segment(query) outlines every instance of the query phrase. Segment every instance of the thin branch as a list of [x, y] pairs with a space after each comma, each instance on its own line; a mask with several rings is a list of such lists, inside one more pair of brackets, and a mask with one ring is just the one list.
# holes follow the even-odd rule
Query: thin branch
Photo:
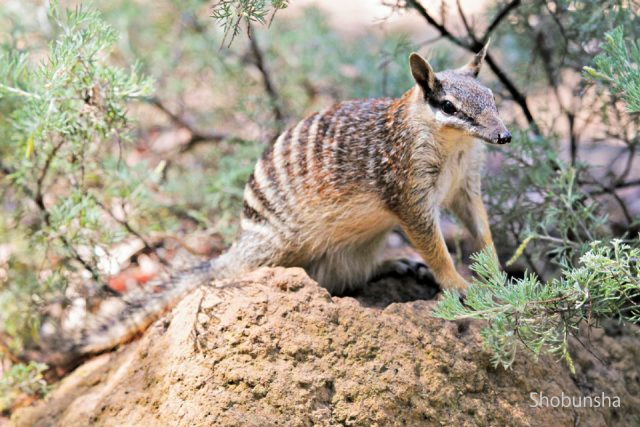
[[477, 39], [474, 31], [469, 24], [461, 5], [460, 0], [456, 0], [457, 9], [462, 21], [465, 28], [471, 40], [475, 43], [477, 42]]
[[[44, 203], [43, 189], [44, 183], [49, 171], [51, 164], [57, 153], [65, 142], [62, 138], [53, 148], [46, 158], [45, 163], [36, 184], [36, 191], [33, 197], [35, 202], [42, 214], [46, 225], [51, 228], [51, 215]], [[72, 244], [68, 240], [65, 236], [59, 235], [58, 237], [62, 242], [64, 246], [73, 256], [91, 275], [94, 280], [99, 283], [101, 282], [99, 274], [89, 262], [85, 261]]]
[[[607, 364], [595, 351], [595, 349], [590, 348], [583, 343], [578, 337], [579, 336], [575, 333], [571, 333], [571, 336], [589, 353], [600, 362], [603, 366], [607, 366]], [[590, 334], [591, 327], [589, 324], [588, 329], [588, 330]]]
[[640, 186], [640, 179], [635, 180], [628, 181], [622, 182], [617, 182], [610, 186], [606, 186], [602, 184], [595, 181], [579, 181], [579, 184], [583, 184], [592, 185], [599, 187], [600, 189], [589, 193], [592, 196], [596, 196], [608, 193], [611, 191], [618, 189], [622, 189], [632, 187]]
[[624, 200], [613, 190], [609, 193], [618, 204], [628, 225], [633, 223], [633, 218]]
[[[48, 169], [53, 157], [53, 153], [57, 152], [61, 144], [57, 145], [48, 157], [43, 170], [38, 180], [38, 187], [35, 193], [27, 186], [23, 184], [22, 189], [27, 196], [33, 200], [41, 213], [46, 226], [51, 227], [51, 215], [46, 207], [42, 193], [42, 186], [47, 174]], [[101, 283], [100, 276], [90, 264], [84, 260], [65, 236], [57, 235], [58, 239], [62, 242], [63, 246], [72, 254], [72, 258], [81, 264], [83, 268], [90, 272], [91, 276], [96, 282]], [[5, 175], [10, 175], [16, 172], [13, 169], [0, 163], [0, 169]]]
[[[519, 91], [515, 85], [502, 69], [497, 64], [489, 53], [486, 53], [485, 61], [499, 80], [505, 87], [513, 99], [521, 109], [533, 132], [537, 134], [541, 134], [539, 128], [528, 106], [526, 97], [523, 93]], [[478, 51], [483, 47], [478, 45], [477, 49]], [[470, 50], [474, 52], [474, 49]]]
[[[545, 35], [540, 31], [536, 36], [536, 48], [542, 61], [549, 86], [551, 87], [559, 107], [561, 111], [565, 116], [567, 120], [570, 143], [570, 162], [571, 166], [575, 166], [577, 162], [579, 141], [578, 136], [575, 130], [575, 113], [564, 106], [560, 94], [557, 81], [552, 64], [552, 53], [547, 44]], [[535, 31], [533, 27], [529, 27], [531, 31]]]
[[0, 89], [9, 93], [20, 96], [25, 97], [41, 100], [42, 98], [40, 95], [22, 90], [21, 89], [10, 86], [5, 85], [0, 83]]
[[482, 40], [482, 44], [486, 43], [491, 34], [513, 9], [517, 8], [521, 4], [521, 0], [513, 0], [507, 5], [495, 16], [493, 20], [488, 27], [486, 32]]
[[258, 44], [257, 39], [253, 31], [251, 26], [248, 27], [251, 53], [252, 53], [255, 65], [261, 73], [264, 87], [265, 90], [270, 99], [271, 106], [273, 115], [275, 119], [278, 133], [281, 131], [284, 125], [285, 116], [280, 106], [281, 104], [280, 96], [276, 90], [270, 73], [266, 65], [263, 52]]
[[441, 35], [447, 38], [455, 44], [466, 49], [469, 49], [469, 46], [463, 42], [454, 35], [444, 26], [437, 22], [417, 0], [407, 0], [406, 5], [416, 10], [428, 23], [439, 31]]
[[[137, 238], [142, 242], [144, 249], [150, 252], [155, 253], [159, 260], [162, 265], [166, 267], [170, 267], [170, 263], [160, 254], [158, 252], [150, 242], [125, 219], [121, 219], [116, 216], [113, 212], [98, 199], [95, 195], [91, 194], [92, 197], [95, 203], [114, 220], [122, 226], [129, 233]], [[124, 213], [124, 205], [122, 209]]]
[[417, 47], [423, 47], [436, 42], [440, 40], [442, 37], [442, 35], [438, 35], [438, 36], [433, 37], [425, 40], [421, 42], [418, 42], [414, 45]]
[[225, 132], [215, 131], [204, 131], [196, 129], [194, 125], [185, 118], [173, 112], [157, 97], [147, 98], [145, 101], [158, 108], [169, 117], [172, 122], [181, 128], [186, 129], [191, 134], [191, 138], [187, 142], [179, 151], [184, 152], [189, 150], [199, 143], [207, 141], [220, 142], [234, 138], [235, 137]]
[[[36, 187], [35, 200], [38, 205], [44, 208], [43, 197], [43, 188], [45, 180], [52, 162], [55, 156], [66, 140], [61, 139], [53, 148], [46, 158], [45, 163], [38, 178], [36, 183]], [[42, 209], [44, 213], [47, 209]]]
[[[572, 167], [575, 167], [578, 159], [578, 147], [579, 143], [578, 136], [575, 131], [575, 114], [567, 110], [560, 103], [561, 109], [565, 110], [566, 115], [569, 129], [570, 143], [570, 163]], [[559, 92], [557, 96], [559, 104], [560, 102]]]
[[628, 147], [628, 155], [624, 170], [618, 178], [616, 182], [624, 182], [624, 181], [630, 173], [632, 169], [633, 162], [635, 158], [637, 143], [631, 143]]
[[555, 23], [563, 39], [564, 45], [563, 49], [563, 53], [559, 63], [564, 63], [566, 56], [568, 51], [569, 39], [563, 26], [560, 20], [556, 14], [552, 12], [548, 2], [545, 2], [545, 7], [552, 19]]
[[636, 186], [640, 186], [640, 179], [637, 179], [635, 180], [617, 183], [613, 186], [618, 189], [622, 188], [626, 188]]

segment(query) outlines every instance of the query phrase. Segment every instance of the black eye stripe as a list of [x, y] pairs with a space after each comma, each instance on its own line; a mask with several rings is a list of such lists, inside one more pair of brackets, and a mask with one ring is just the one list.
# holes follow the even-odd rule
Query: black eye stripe
[[[477, 125], [477, 121], [473, 118], [462, 111], [458, 109], [454, 106], [456, 111], [452, 114], [448, 115], [455, 115], [469, 123], [473, 125]], [[451, 101], [445, 100], [438, 100], [434, 98], [428, 98], [427, 102], [434, 108], [439, 109], [443, 111], [443, 106], [445, 102], [453, 104]]]
[[469, 123], [475, 126], [479, 125], [478, 124], [478, 122], [476, 120], [469, 116], [465, 114], [463, 114], [463, 119]]

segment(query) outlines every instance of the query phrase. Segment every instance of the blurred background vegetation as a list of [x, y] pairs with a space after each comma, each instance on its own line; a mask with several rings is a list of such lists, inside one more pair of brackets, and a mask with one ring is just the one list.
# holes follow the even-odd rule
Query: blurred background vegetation
[[[640, 95], [638, 5], [626, 0], [439, 1], [433, 2], [374, 0], [345, 1], [167, 0], [122, 0], [94, 2], [7, 0], [0, 3], [0, 290], [0, 412], [47, 390], [46, 366], [35, 362], [40, 341], [66, 325], [78, 324], [106, 298], [122, 294], [171, 269], [221, 252], [233, 239], [237, 227], [244, 183], [261, 151], [278, 132], [313, 111], [348, 98], [398, 96], [413, 85], [406, 65], [409, 52], [416, 50], [426, 55], [436, 70], [459, 65], [491, 38], [489, 57], [479, 78], [494, 90], [502, 115], [515, 136], [511, 146], [490, 151], [484, 185], [497, 249], [511, 277], [525, 282], [532, 293], [495, 296], [497, 287], [506, 285], [498, 273], [477, 299], [503, 304], [498, 317], [478, 316], [450, 300], [440, 314], [446, 318], [481, 317], [492, 323], [486, 340], [505, 367], [513, 361], [513, 346], [527, 334], [539, 353], [546, 346], [568, 359], [568, 338], [583, 320], [595, 325], [601, 316], [634, 320], [639, 284], [635, 251], [640, 227], [640, 167], [638, 163]], [[594, 311], [590, 293], [594, 286], [575, 275], [574, 281], [552, 282], [577, 270], [587, 253], [600, 254], [623, 272], [595, 283], [616, 305]], [[545, 298], [554, 304], [526, 314], [535, 325], [529, 331], [517, 320], [520, 307]], [[464, 235], [454, 230], [447, 233], [452, 247], [464, 245]], [[613, 248], [622, 248], [626, 259], [615, 258]], [[495, 338], [516, 331], [506, 343]], [[583, 291], [565, 298], [577, 285]], [[591, 259], [592, 268], [606, 268]], [[480, 303], [475, 312], [488, 309]]]

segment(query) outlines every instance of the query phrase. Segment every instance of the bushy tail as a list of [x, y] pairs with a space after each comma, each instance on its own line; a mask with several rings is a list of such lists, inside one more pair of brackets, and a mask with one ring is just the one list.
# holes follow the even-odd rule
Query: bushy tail
[[115, 313], [97, 316], [90, 316], [85, 325], [79, 330], [64, 334], [50, 342], [46, 346], [43, 361], [53, 366], [67, 366], [72, 365], [86, 356], [103, 352], [110, 350], [130, 340], [142, 332], [168, 309], [174, 305], [189, 291], [206, 284], [217, 278], [216, 272], [220, 258], [203, 262], [193, 267], [177, 272], [167, 279], [149, 283], [144, 289], [127, 295], [121, 299], [123, 303]]
[[134, 294], [129, 294], [122, 299], [123, 305], [111, 314], [91, 316], [84, 327], [49, 343], [44, 350], [45, 357], [37, 358], [53, 366], [70, 366], [81, 360], [87, 355], [96, 354], [110, 350], [140, 334], [153, 322], [159, 318], [165, 311], [174, 305], [189, 291], [216, 280], [232, 277], [279, 260], [277, 247], [267, 240], [248, 233], [243, 233], [235, 244], [227, 251], [217, 258], [203, 262], [196, 266], [177, 272], [167, 279], [149, 283], [145, 288]]

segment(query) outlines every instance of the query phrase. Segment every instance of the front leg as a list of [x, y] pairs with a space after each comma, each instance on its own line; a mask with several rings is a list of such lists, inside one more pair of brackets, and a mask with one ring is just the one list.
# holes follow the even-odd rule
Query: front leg
[[493, 241], [486, 210], [481, 196], [480, 189], [470, 186], [463, 187], [455, 197], [449, 207], [452, 211], [470, 232], [474, 240], [474, 250], [477, 251], [483, 250], [487, 245], [491, 247], [495, 258], [497, 259], [496, 251]]
[[444, 289], [458, 290], [464, 292], [468, 286], [467, 282], [457, 271], [449, 253], [439, 225], [439, 213], [437, 209], [426, 209], [413, 218], [403, 221], [402, 227], [418, 251], [432, 271], [438, 284]]

